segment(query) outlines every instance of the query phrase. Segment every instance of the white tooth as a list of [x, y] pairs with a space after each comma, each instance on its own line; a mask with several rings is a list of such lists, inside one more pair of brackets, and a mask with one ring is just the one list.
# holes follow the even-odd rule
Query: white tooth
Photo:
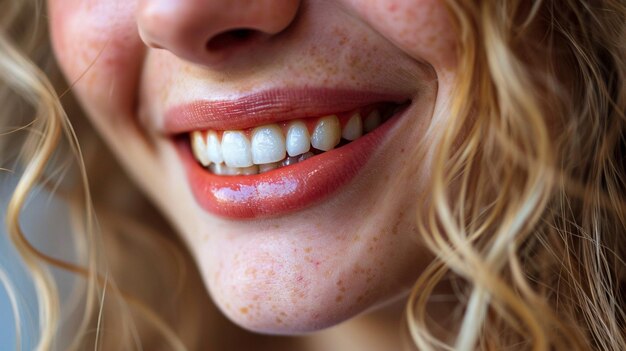
[[251, 146], [249, 140], [242, 131], [225, 131], [222, 136], [221, 146], [223, 159], [227, 166], [232, 167], [248, 167], [253, 165], [252, 159]]
[[195, 157], [203, 166], [207, 166], [210, 162], [207, 152], [207, 146], [204, 137], [200, 131], [195, 131], [191, 133], [192, 145], [192, 150]]
[[281, 128], [275, 124], [258, 127], [254, 129], [252, 133], [251, 147], [252, 153], [252, 161], [256, 164], [264, 164], [276, 162], [285, 158], [285, 140], [283, 136]]
[[347, 140], [352, 141], [362, 136], [363, 128], [362, 123], [362, 119], [359, 113], [355, 113], [348, 121], [344, 128], [342, 133], [342, 137]]
[[209, 131], [206, 138], [207, 144], [207, 149], [208, 157], [209, 161], [218, 164], [224, 162], [222, 154], [222, 150], [219, 139], [215, 131]]
[[228, 166], [223, 163], [215, 164], [213, 163], [209, 165], [209, 170], [213, 173], [219, 175], [237, 175], [237, 168], [231, 167]]
[[365, 132], [369, 132], [373, 130], [378, 127], [381, 123], [381, 118], [380, 114], [378, 110], [373, 110], [367, 117], [364, 122], [364, 128]]
[[274, 162], [276, 163], [263, 164], [259, 165], [259, 173], [263, 173], [279, 168], [280, 164], [280, 162]]
[[324, 151], [328, 151], [332, 149], [340, 142], [341, 136], [341, 127], [337, 116], [333, 115], [321, 118], [317, 123], [311, 137], [311, 143], [314, 148]]
[[288, 128], [286, 140], [286, 149], [289, 156], [294, 156], [302, 154], [308, 152], [310, 148], [310, 138], [308, 130], [305, 124], [301, 121], [295, 121], [290, 124]]

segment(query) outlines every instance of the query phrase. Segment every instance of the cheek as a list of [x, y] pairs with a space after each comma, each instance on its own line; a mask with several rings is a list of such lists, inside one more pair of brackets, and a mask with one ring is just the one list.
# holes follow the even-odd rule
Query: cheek
[[452, 20], [442, 0], [405, 0], [383, 1], [361, 0], [347, 0], [358, 14], [368, 22], [377, 31], [401, 49], [416, 59], [427, 62], [438, 71], [447, 71], [455, 67], [455, 52], [456, 38]]
[[134, 17], [135, 1], [112, 1], [51, 0], [48, 5], [50, 30], [53, 50], [61, 68], [73, 90], [86, 108], [89, 115], [97, 120], [103, 116], [111, 118], [132, 113], [139, 70], [143, 55], [143, 46], [138, 35]]

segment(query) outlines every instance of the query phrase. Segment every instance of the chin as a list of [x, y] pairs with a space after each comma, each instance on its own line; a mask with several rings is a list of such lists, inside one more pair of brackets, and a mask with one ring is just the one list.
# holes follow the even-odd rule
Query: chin
[[[380, 245], [377, 253], [371, 253], [369, 240], [358, 240], [346, 236], [347, 240], [328, 239], [309, 242], [298, 238], [292, 233], [273, 234], [261, 230], [253, 235], [221, 235], [207, 245], [207, 251], [198, 254], [202, 276], [212, 297], [217, 305], [228, 318], [243, 328], [260, 333], [290, 335], [314, 332], [336, 325], [406, 294], [415, 277], [416, 263], [413, 254], [403, 254], [392, 245]], [[393, 257], [394, 267], [386, 258]], [[300, 233], [304, 238], [309, 235]], [[361, 233], [364, 238], [368, 233]]]
[[239, 284], [249, 278], [238, 276], [231, 276], [224, 282], [225, 286], [215, 287], [213, 297], [218, 306], [229, 319], [241, 327], [257, 333], [280, 335], [299, 335], [319, 331], [342, 323], [364, 312], [369, 311], [392, 300], [397, 296], [389, 295], [382, 291], [378, 291], [372, 286], [353, 285], [348, 292], [344, 282], [331, 281], [314, 283], [310, 279], [297, 274], [285, 272], [282, 276], [259, 276], [256, 281], [243, 283], [247, 288], [232, 284]]

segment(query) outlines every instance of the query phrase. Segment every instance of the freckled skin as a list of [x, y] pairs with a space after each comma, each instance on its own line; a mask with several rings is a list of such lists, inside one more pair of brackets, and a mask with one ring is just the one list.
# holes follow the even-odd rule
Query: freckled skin
[[[67, 79], [72, 82], [83, 75], [73, 89], [93, 123], [140, 187], [151, 197], [189, 245], [208, 289], [223, 312], [242, 327], [267, 333], [294, 334], [327, 328], [404, 294], [430, 260], [427, 250], [420, 243], [414, 221], [418, 202], [427, 199], [431, 144], [424, 133], [431, 122], [444, 125], [455, 72], [454, 32], [443, 3], [433, 0], [374, 1], [370, 0], [303, 1], [299, 5], [297, 17], [278, 34], [273, 33], [218, 62], [217, 56], [207, 56], [206, 62], [167, 49], [170, 42], [164, 42], [161, 49], [146, 47], [139, 34], [147, 6], [162, 0], [49, 0], [50, 25], [54, 51]], [[193, 199], [180, 161], [171, 143], [161, 134], [164, 110], [174, 105], [203, 98], [225, 99], [264, 89], [306, 86], [344, 88], [400, 93], [410, 97], [414, 103], [361, 173], [334, 196], [299, 212], [264, 220], [234, 221], [217, 218], [203, 211]], [[178, 0], [191, 5], [228, 3], [205, 0]], [[289, 7], [265, 0], [263, 4], [278, 12]], [[239, 27], [235, 15], [230, 27], [210, 28], [219, 32]], [[174, 29], [173, 25], [151, 28], [153, 34]], [[179, 15], [168, 20], [187, 20]], [[268, 22], [250, 22], [261, 27]]]

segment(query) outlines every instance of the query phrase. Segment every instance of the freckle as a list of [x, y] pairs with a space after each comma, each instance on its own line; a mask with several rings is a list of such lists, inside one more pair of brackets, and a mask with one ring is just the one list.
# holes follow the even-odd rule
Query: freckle
[[342, 292], [345, 293], [346, 289], [345, 286], [342, 286], [338, 289]]
[[287, 316], [287, 312], [286, 314], [283, 310], [282, 312], [281, 310], [280, 315], [284, 317]]
[[303, 250], [307, 253], [310, 253], [312, 250], [312, 248], [310, 247], [308, 247]]
[[336, 282], [336, 285], [340, 286], [343, 285], [343, 281], [341, 280], [340, 280]]
[[364, 298], [364, 297], [363, 293], [362, 295], [359, 295], [356, 300], [357, 302], [361, 302]]
[[369, 252], [373, 252], [374, 248], [373, 246], [369, 246], [368, 250]]
[[248, 308], [246, 307], [242, 307], [241, 309], [240, 307], [240, 312], [243, 314], [247, 314], [248, 312]]
[[252, 276], [253, 278], [257, 278], [256, 277], [257, 270], [254, 268], [248, 268], [247, 270], [246, 268], [245, 274], [249, 276]]
[[404, 153], [405, 152], [405, 148], [401, 148], [400, 153]]
[[338, 295], [335, 300], [337, 302], [339, 302], [343, 300], [343, 296], [342, 295]]
[[355, 235], [357, 236], [354, 236], [353, 241], [355, 242], [360, 240], [360, 236], [359, 235]]
[[278, 324], [282, 324], [283, 322], [283, 320], [282, 319], [277, 317], [276, 319], [276, 323]]

